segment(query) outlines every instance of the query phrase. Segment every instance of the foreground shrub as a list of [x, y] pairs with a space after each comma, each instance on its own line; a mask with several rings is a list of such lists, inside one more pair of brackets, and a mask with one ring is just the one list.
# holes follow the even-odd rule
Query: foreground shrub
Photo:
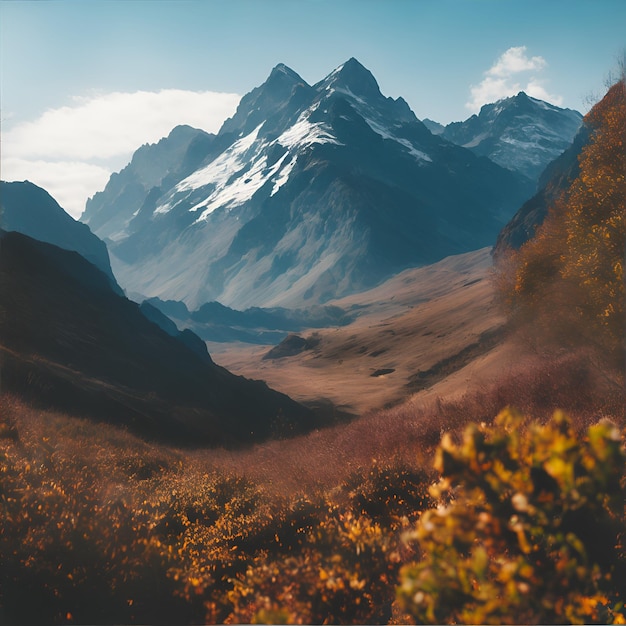
[[430, 482], [430, 476], [421, 468], [411, 468], [397, 462], [392, 464], [381, 464], [374, 461], [371, 467], [365, 476], [355, 475], [348, 480], [346, 486], [349, 490], [349, 507], [359, 514], [367, 515], [387, 527], [394, 527], [401, 523], [404, 517], [411, 520], [423, 510], [431, 506], [432, 501], [427, 488]]
[[67, 623], [145, 623], [164, 624], [191, 619], [186, 604], [175, 596], [176, 585], [168, 578], [167, 572], [177, 556], [169, 553], [155, 534], [153, 520], [145, 521], [133, 503], [133, 495], [123, 484], [101, 481], [98, 469], [87, 464], [78, 456], [66, 458], [47, 437], [23, 446], [19, 440], [0, 440], [0, 623], [22, 624]]
[[[230, 623], [366, 623], [370, 624], [387, 623], [391, 616], [399, 568], [406, 559], [407, 547], [401, 542], [401, 535], [417, 517], [420, 511], [431, 504], [427, 473], [396, 463], [374, 463], [366, 472], [352, 475], [334, 494], [320, 493], [314, 498], [295, 498], [275, 510], [270, 529], [271, 541], [258, 531], [253, 534], [258, 550], [253, 554], [249, 543], [250, 561], [245, 572], [234, 577], [232, 591], [226, 595], [232, 612], [224, 620]], [[208, 612], [206, 621], [216, 621], [214, 613]]]
[[437, 453], [436, 466], [442, 477], [436, 489], [441, 502], [439, 508], [424, 513], [410, 539], [418, 544], [423, 560], [403, 567], [398, 594], [401, 605], [419, 621], [427, 623], [626, 623], [623, 592], [626, 587], [624, 540], [625, 455], [617, 428], [606, 421], [590, 427], [583, 438], [577, 437], [566, 418], [558, 412], [547, 425], [531, 424], [524, 427], [522, 418], [509, 410], [499, 414], [494, 427], [469, 426], [459, 446], [445, 436]]
[[234, 610], [229, 622], [241, 623], [386, 623], [391, 615], [391, 606], [399, 559], [394, 536], [368, 517], [358, 517], [335, 510], [308, 533], [301, 548], [292, 556], [275, 559], [260, 558], [236, 583], [230, 598], [234, 605]]

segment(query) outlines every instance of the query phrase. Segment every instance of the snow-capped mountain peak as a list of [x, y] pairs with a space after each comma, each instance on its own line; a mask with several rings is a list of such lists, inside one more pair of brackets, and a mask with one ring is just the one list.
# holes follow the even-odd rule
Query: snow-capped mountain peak
[[[307, 148], [315, 144], [329, 144], [342, 145], [333, 133], [332, 127], [325, 121], [311, 121], [312, 116], [320, 106], [320, 102], [316, 101], [298, 115], [293, 123], [287, 125], [278, 137], [271, 139], [273, 132], [264, 128], [267, 122], [261, 122], [250, 132], [240, 137], [216, 158], [177, 184], [155, 211], [156, 215], [166, 213], [185, 202], [190, 212], [195, 213], [201, 211], [195, 222], [205, 221], [212, 212], [219, 208], [231, 210], [246, 203], [267, 184], [271, 183], [270, 197], [274, 195], [286, 181], [298, 158]], [[291, 72], [291, 78], [297, 75], [284, 66], [277, 66], [272, 72]]]
[[345, 92], [356, 98], [378, 98], [382, 97], [378, 83], [370, 71], [354, 58], [350, 59], [330, 73], [328, 76], [314, 87], [320, 91], [332, 89], [341, 92]]
[[546, 166], [556, 158], [570, 145], [582, 122], [582, 115], [576, 111], [561, 108], [530, 96], [522, 91], [516, 95], [482, 106], [478, 115], [474, 115], [463, 122], [455, 122], [445, 127], [442, 136], [451, 141], [472, 150], [477, 154], [488, 157], [503, 167], [519, 172], [536, 182]]
[[[329, 109], [337, 98], [345, 100], [376, 134], [386, 140], [394, 141], [413, 157], [426, 164], [431, 158], [415, 141], [402, 136], [401, 127], [407, 122], [417, 120], [404, 100], [387, 98], [382, 95], [372, 74], [353, 57], [335, 70], [325, 79], [311, 88], [299, 75], [284, 64], [277, 64], [264, 84], [243, 98], [235, 116], [226, 122], [220, 132], [222, 136], [237, 125], [237, 119], [245, 120], [235, 141], [220, 155], [177, 184], [155, 209], [155, 215], [163, 214], [184, 203], [188, 211], [196, 214], [195, 222], [205, 221], [212, 212], [219, 208], [232, 210], [246, 203], [268, 183], [269, 195], [274, 196], [287, 180], [299, 157], [311, 146], [323, 144], [344, 145], [337, 135]], [[293, 93], [296, 86], [305, 89], [308, 97], [294, 102]], [[259, 122], [256, 127], [247, 132], [252, 119]], [[280, 94], [283, 98], [277, 106], [275, 101]], [[277, 128], [283, 131], [275, 138]]]
[[[266, 81], [243, 97], [234, 116], [223, 124], [204, 160], [184, 177], [150, 190], [138, 201], [130, 227], [121, 221], [116, 227], [122, 234], [111, 246], [114, 269], [125, 289], [149, 297], [180, 300], [193, 308], [213, 299], [238, 309], [250, 306], [306, 306], [376, 283], [397, 270], [489, 244], [514, 209], [528, 196], [525, 186], [511, 173], [433, 134], [417, 119], [405, 101], [383, 96], [372, 73], [352, 58], [312, 87], [283, 63], [275, 66]], [[99, 220], [106, 223], [105, 203], [101, 203]]]

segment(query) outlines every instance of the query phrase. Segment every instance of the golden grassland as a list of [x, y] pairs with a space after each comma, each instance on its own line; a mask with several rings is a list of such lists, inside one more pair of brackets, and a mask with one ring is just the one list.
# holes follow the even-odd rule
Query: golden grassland
[[[459, 503], [450, 513], [471, 546], [480, 541], [495, 560], [528, 555], [520, 547], [540, 537], [536, 521], [518, 540], [514, 530], [487, 541], [473, 526], [479, 515], [458, 521], [458, 506], [500, 515], [484, 495], [462, 490], [468, 451], [461, 434], [474, 421], [491, 437], [502, 429], [490, 426], [504, 399], [515, 397], [520, 408], [545, 423], [559, 404], [572, 410], [571, 444], [602, 417], [624, 427], [624, 396], [614, 385], [602, 390], [583, 366], [583, 357], [557, 357], [544, 368], [451, 401], [440, 399], [419, 406], [412, 404], [372, 413], [354, 421], [294, 438], [267, 442], [243, 449], [181, 449], [144, 441], [117, 427], [35, 409], [8, 395], [1, 398], [0, 454], [2, 529], [0, 533], [1, 577], [0, 616], [6, 623], [391, 623], [461, 621], [558, 621], [560, 608], [552, 602], [550, 610], [523, 601], [541, 595], [564, 598], [572, 621], [619, 621], [623, 615], [617, 590], [624, 587], [621, 534], [603, 534], [612, 546], [617, 561], [598, 565], [586, 544], [580, 547], [578, 570], [586, 585], [569, 577], [551, 589], [536, 571], [559, 560], [542, 544], [542, 562], [523, 580], [513, 577], [525, 590], [507, 610], [491, 613], [480, 598], [471, 600], [468, 590], [478, 588], [472, 564], [484, 554], [467, 557], [457, 542], [423, 535], [422, 512]], [[462, 566], [454, 568], [469, 586], [452, 605], [449, 598], [424, 595], [435, 583], [443, 588], [451, 585], [424, 550], [431, 540], [459, 551], [442, 555], [443, 562], [456, 558]], [[439, 443], [443, 433], [448, 451], [459, 445], [457, 474], [442, 465]], [[609, 495], [593, 509], [624, 528], [624, 515], [608, 507]], [[624, 496], [623, 451], [621, 465], [608, 470]], [[484, 573], [501, 596], [507, 595], [505, 582], [497, 583], [500, 570]], [[460, 484], [456, 492], [432, 488], [440, 478]], [[510, 479], [495, 500], [509, 503], [514, 494]], [[516, 432], [532, 432], [528, 421], [515, 427]], [[553, 488], [552, 502], [560, 502], [561, 489]], [[439, 465], [431, 463], [439, 448]]]

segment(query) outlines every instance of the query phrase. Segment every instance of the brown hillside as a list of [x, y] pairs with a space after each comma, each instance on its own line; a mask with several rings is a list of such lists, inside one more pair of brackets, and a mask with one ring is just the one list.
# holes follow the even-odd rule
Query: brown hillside
[[494, 290], [490, 277], [491, 259], [488, 249], [451, 257], [431, 266], [405, 271], [377, 288], [332, 302], [358, 316], [349, 326], [300, 333], [303, 338], [314, 336], [313, 347], [292, 356], [274, 359], [265, 358], [272, 346], [253, 346], [242, 344], [208, 344], [215, 361], [238, 374], [259, 378], [301, 402], [313, 404], [330, 402], [340, 411], [358, 415], [403, 401], [412, 394], [439, 384], [455, 374], [457, 391], [464, 391], [484, 375], [490, 376], [489, 369], [496, 357], [486, 358], [501, 341], [504, 319], [494, 302]]

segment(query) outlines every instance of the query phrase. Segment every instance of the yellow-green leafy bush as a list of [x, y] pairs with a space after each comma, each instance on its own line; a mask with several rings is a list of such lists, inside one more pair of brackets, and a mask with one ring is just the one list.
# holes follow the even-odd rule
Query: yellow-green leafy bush
[[604, 421], [590, 427], [582, 438], [576, 435], [565, 415], [557, 412], [548, 424], [525, 423], [521, 417], [508, 410], [499, 415], [494, 426], [468, 426], [460, 445], [455, 445], [448, 436], [443, 439], [436, 456], [436, 466], [442, 477], [436, 489], [441, 505], [423, 514], [410, 538], [418, 544], [422, 559], [402, 568], [398, 596], [403, 606], [421, 623], [625, 623], [624, 594], [626, 583], [624, 544], [624, 478], [625, 456], [619, 431], [613, 424]]
[[242, 576], [237, 577], [229, 597], [233, 610], [227, 621], [234, 623], [387, 623], [392, 614], [392, 603], [399, 569], [408, 549], [401, 543], [401, 534], [431, 502], [428, 492], [428, 478], [424, 472], [395, 463], [375, 463], [363, 474], [355, 474], [343, 485], [335, 503], [325, 495], [316, 500], [297, 500], [277, 513], [274, 523], [277, 546], [260, 551]]

